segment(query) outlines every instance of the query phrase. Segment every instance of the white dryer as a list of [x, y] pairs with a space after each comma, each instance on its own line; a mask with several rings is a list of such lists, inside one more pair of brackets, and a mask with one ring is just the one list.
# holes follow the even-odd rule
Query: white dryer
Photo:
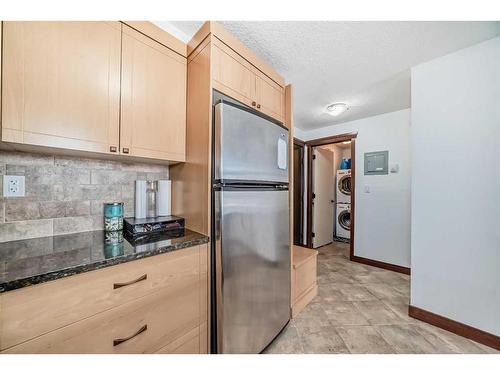
[[351, 203], [351, 169], [347, 169], [341, 170], [340, 168], [337, 172], [336, 187], [336, 203]]
[[350, 238], [351, 218], [351, 205], [347, 203], [337, 203], [336, 208], [336, 237], [348, 239]]

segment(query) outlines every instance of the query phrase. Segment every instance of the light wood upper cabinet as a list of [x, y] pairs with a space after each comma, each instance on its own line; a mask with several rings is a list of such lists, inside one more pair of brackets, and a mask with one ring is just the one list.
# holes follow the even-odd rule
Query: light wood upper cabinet
[[262, 74], [256, 76], [256, 90], [257, 106], [259, 110], [269, 116], [284, 122], [284, 89], [266, 76]]
[[248, 105], [252, 105], [252, 102], [255, 102], [256, 94], [255, 74], [252, 66], [233, 51], [222, 43], [215, 42], [212, 50], [213, 72], [212, 71], [213, 78], [216, 83], [216, 88], [234, 98]]
[[284, 121], [284, 88], [272, 80], [225, 44], [214, 37], [212, 52], [212, 71], [213, 85], [215, 89], [259, 111], [282, 122]]
[[109, 153], [111, 147], [118, 148], [119, 138], [120, 61], [121, 45], [121, 24], [117, 22], [3, 22], [2, 141], [105, 153]]
[[30, 145], [97, 153], [117, 154], [168, 161], [185, 161], [187, 63], [179, 40], [172, 49], [165, 43], [174, 39], [152, 24], [147, 30], [154, 31], [155, 40], [120, 22], [3, 22], [2, 69], [2, 141], [17, 144], [18, 148]]
[[123, 24], [122, 58], [121, 130], [120, 153], [135, 156], [176, 161], [185, 161], [186, 109], [186, 80], [187, 68], [186, 59], [162, 45]]

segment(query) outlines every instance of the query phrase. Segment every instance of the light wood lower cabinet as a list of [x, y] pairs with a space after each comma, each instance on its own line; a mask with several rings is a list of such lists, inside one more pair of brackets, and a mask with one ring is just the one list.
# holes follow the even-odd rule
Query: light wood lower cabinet
[[292, 255], [292, 317], [294, 317], [318, 294], [317, 275], [317, 250], [306, 248], [299, 246], [293, 246]]
[[[208, 315], [207, 302], [207, 266], [204, 259], [208, 250], [207, 244], [110, 267], [104, 269], [0, 294], [0, 347], [3, 353], [142, 353], [191, 351], [195, 353], [206, 352], [206, 331]], [[197, 340], [197, 345], [190, 341]], [[129, 285], [119, 287], [124, 283]]]
[[176, 161], [185, 161], [186, 113], [186, 98], [187, 66], [186, 59], [162, 45], [127, 26], [123, 24], [122, 56], [121, 130], [120, 153], [135, 156]]
[[170, 353], [179, 354], [187, 354], [200, 353], [200, 327], [197, 327], [184, 335], [178, 339], [163, 347], [156, 351], [157, 355], [162, 353], [166, 354]]
[[191, 330], [199, 325], [198, 309], [192, 307], [197, 306], [199, 295], [197, 280], [193, 280], [180, 288], [159, 292], [143, 297], [54, 331], [9, 349], [5, 353], [153, 353], [161, 348], [163, 344], [181, 336], [183, 332]]
[[105, 153], [110, 153], [110, 147], [118, 148], [119, 140], [120, 76], [121, 42], [121, 24], [117, 22], [10, 22], [3, 21], [2, 78], [2, 141]]

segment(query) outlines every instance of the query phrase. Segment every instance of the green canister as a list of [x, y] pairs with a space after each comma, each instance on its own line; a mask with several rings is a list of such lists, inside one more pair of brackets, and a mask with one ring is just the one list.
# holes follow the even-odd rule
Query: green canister
[[123, 217], [124, 207], [122, 202], [114, 202], [110, 203], [104, 203], [104, 230], [109, 232], [110, 231], [117, 231], [123, 229]]

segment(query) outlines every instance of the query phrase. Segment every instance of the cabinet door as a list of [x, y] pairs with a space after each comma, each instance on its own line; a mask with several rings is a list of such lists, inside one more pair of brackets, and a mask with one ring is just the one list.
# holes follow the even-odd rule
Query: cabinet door
[[214, 88], [231, 97], [247, 105], [251, 106], [256, 104], [256, 92], [254, 68], [250, 64], [221, 42], [215, 40], [212, 52], [212, 74], [214, 81]]
[[187, 64], [185, 58], [162, 45], [123, 24], [122, 57], [122, 78], [120, 152], [124, 154], [170, 161], [185, 161], [186, 112], [186, 96]]
[[111, 147], [118, 148], [119, 138], [120, 55], [121, 25], [117, 22], [3, 22], [3, 72], [2, 97], [3, 101], [2, 122], [2, 141], [69, 149], [108, 153]]
[[256, 86], [257, 108], [259, 110], [265, 114], [274, 118], [280, 121], [284, 121], [284, 92], [283, 88], [267, 77], [262, 74], [257, 74], [256, 79]]

